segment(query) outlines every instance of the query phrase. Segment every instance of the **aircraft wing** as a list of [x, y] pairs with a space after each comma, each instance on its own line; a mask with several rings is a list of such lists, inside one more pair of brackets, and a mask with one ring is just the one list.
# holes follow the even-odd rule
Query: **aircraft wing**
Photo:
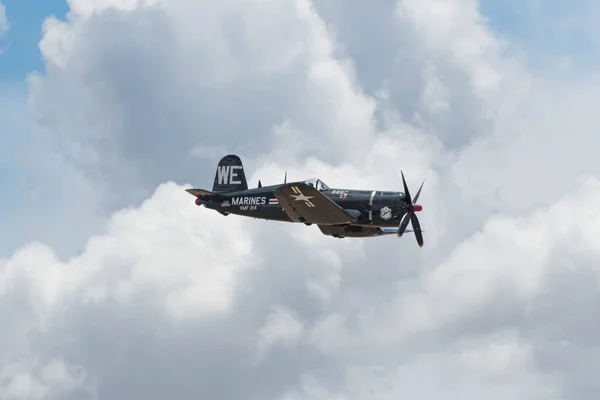
[[313, 187], [303, 182], [284, 184], [274, 191], [274, 193], [283, 209], [293, 221], [300, 222], [304, 222], [327, 225], [348, 223], [353, 221], [353, 217], [345, 211], [339, 206]]

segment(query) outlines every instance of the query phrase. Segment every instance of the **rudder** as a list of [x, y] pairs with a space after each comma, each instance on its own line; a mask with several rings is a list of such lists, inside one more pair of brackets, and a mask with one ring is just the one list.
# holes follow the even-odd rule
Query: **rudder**
[[241, 159], [236, 155], [231, 155], [224, 156], [219, 162], [215, 176], [213, 186], [213, 192], [230, 192], [247, 190], [248, 188], [246, 179]]

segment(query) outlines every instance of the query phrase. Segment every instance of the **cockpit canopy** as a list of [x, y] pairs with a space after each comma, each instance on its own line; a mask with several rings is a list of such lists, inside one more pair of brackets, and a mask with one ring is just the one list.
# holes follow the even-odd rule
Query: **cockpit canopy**
[[329, 188], [324, 182], [317, 178], [312, 178], [304, 181], [307, 184], [317, 189], [318, 191], [322, 191], [329, 190]]

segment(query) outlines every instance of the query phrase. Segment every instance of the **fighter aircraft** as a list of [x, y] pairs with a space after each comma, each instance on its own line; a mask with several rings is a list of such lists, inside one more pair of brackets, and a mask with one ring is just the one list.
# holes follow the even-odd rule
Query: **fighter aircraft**
[[[323, 234], [338, 238], [351, 237], [371, 237], [396, 233], [400, 237], [406, 232], [414, 232], [418, 245], [423, 246], [422, 231], [416, 213], [422, 211], [422, 206], [417, 203], [424, 181], [412, 199], [402, 172], [404, 192], [368, 190], [337, 189], [328, 187], [322, 180], [315, 178], [295, 182], [287, 183], [287, 171], [283, 183], [264, 187], [259, 179], [257, 188], [248, 188], [241, 159], [236, 155], [231, 154], [222, 158], [218, 164], [214, 180], [212, 191], [201, 189], [186, 189], [186, 191], [196, 197], [195, 204], [218, 212], [225, 216], [233, 214], [267, 220], [291, 222], [299, 222], [309, 225], [316, 224]], [[406, 229], [410, 221], [412, 225], [412, 230]]]

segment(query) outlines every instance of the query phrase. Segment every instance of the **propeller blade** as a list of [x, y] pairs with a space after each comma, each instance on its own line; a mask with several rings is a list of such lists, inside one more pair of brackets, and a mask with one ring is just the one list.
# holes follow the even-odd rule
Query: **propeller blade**
[[287, 181], [287, 170], [285, 173], [284, 180], [284, 185]]
[[413, 206], [417, 202], [420, 195], [422, 189], [425, 182], [425, 180], [424, 179], [421, 185], [412, 202]]
[[399, 236], [400, 238], [406, 229], [410, 220], [411, 220], [410, 216], [412, 213], [410, 212], [406, 214], [405, 215], [402, 219], [398, 227], [397, 234], [398, 238]]
[[258, 182], [258, 188], [261, 188], [262, 186], [262, 184], [260, 180]]
[[402, 171], [401, 172], [401, 173], [403, 184], [405, 195], [408, 202], [408, 204], [410, 204], [412, 203], [410, 193]]
[[[423, 237], [422, 232], [418, 218], [415, 213], [422, 210], [421, 206], [416, 204], [418, 200], [425, 182], [424, 179], [416, 193], [414, 200], [412, 199], [404, 176], [403, 171], [401, 171], [403, 187], [405, 196], [404, 201], [407, 207], [402, 207], [402, 211], [397, 216], [401, 213], [406, 211], [397, 229], [397, 236], [400, 237], [406, 232], [414, 232], [418, 244], [421, 248], [423, 245]], [[406, 229], [410, 221], [413, 229]]]
[[417, 215], [413, 213], [410, 216], [411, 223], [413, 228], [414, 232], [417, 242], [420, 247], [423, 247], [423, 238], [422, 233]]

